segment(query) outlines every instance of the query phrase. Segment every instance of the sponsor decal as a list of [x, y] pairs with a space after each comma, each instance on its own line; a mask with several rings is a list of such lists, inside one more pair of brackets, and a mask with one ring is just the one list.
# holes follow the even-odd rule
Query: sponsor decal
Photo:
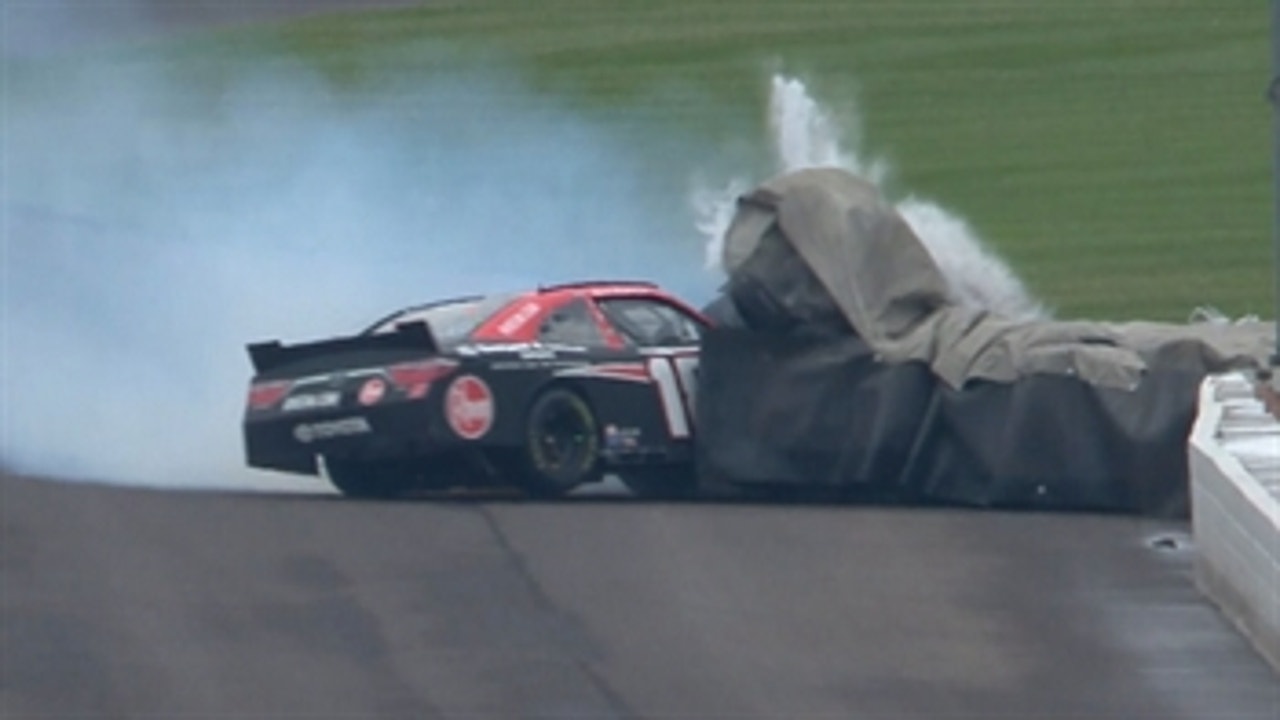
[[297, 425], [293, 431], [294, 438], [305, 444], [320, 440], [371, 433], [372, 429], [367, 419], [363, 417], [356, 416], [342, 419]]
[[525, 303], [501, 322], [497, 329], [500, 334], [507, 336], [513, 335], [541, 312], [541, 305], [536, 302], [530, 301]]
[[540, 359], [528, 360], [524, 359], [505, 361], [494, 361], [489, 365], [489, 369], [495, 371], [538, 370], [554, 370], [564, 368], [578, 367], [581, 363], [577, 360], [558, 358]]
[[473, 375], [463, 375], [454, 380], [449, 387], [445, 399], [445, 408], [447, 421], [454, 432], [463, 439], [472, 440], [479, 439], [489, 432], [493, 423], [495, 412], [495, 405], [492, 392], [484, 381]]
[[581, 354], [589, 351], [588, 346], [556, 342], [549, 342], [539, 344], [546, 349], [558, 353], [577, 353]]
[[548, 360], [556, 358], [556, 350], [545, 347], [535, 347], [530, 349], [520, 350], [519, 357], [523, 360], [535, 361], [538, 360]]
[[456, 354], [468, 356], [476, 356], [492, 354], [517, 354], [521, 356], [543, 356], [549, 353], [562, 352], [586, 353], [591, 349], [586, 346], [563, 343], [531, 341], [493, 342], [486, 341], [454, 346], [453, 350]]
[[641, 434], [640, 428], [634, 427], [621, 427], [613, 424], [605, 425], [604, 434], [606, 448], [610, 450], [633, 450], [638, 447]]
[[335, 407], [339, 405], [341, 396], [338, 390], [312, 393], [296, 394], [287, 398], [282, 405], [282, 411], [296, 411]]
[[386, 392], [386, 382], [379, 377], [374, 377], [366, 381], [362, 386], [358, 394], [358, 401], [363, 405], [369, 406], [376, 404], [382, 400]]
[[557, 377], [573, 377], [648, 383], [652, 381], [652, 377], [644, 364], [635, 362], [612, 362], [581, 366], [557, 372]]
[[484, 342], [478, 343], [458, 345], [453, 348], [454, 352], [460, 355], [471, 357], [492, 354], [511, 354], [533, 349], [538, 347], [538, 343], [524, 342]]

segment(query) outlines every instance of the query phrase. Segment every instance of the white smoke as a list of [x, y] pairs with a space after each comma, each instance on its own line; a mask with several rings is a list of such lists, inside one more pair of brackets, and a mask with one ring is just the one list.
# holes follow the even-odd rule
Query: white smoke
[[[966, 221], [934, 203], [910, 195], [894, 204], [898, 211], [917, 234], [948, 281], [953, 302], [983, 309], [1015, 320], [1041, 319], [1048, 315], [1044, 307], [1033, 299], [1011, 269], [987, 247]], [[860, 153], [861, 138], [856, 122], [849, 123], [849, 131], [812, 97], [802, 80], [776, 74], [771, 80], [768, 121], [778, 173], [817, 167], [840, 167], [881, 186], [891, 171], [886, 161]], [[725, 232], [733, 217], [735, 199], [753, 184], [744, 178], [736, 178], [719, 187], [696, 186], [691, 201], [696, 217], [696, 226], [705, 241], [705, 261], [709, 269], [719, 270]]]
[[451, 295], [506, 290], [583, 277], [652, 277], [680, 290], [698, 276], [696, 248], [677, 240], [688, 228], [679, 189], [638, 171], [655, 172], [644, 151], [681, 158], [658, 136], [639, 149], [604, 126], [530, 92], [495, 68], [372, 80], [356, 95], [337, 91], [327, 79], [286, 56], [271, 55], [206, 66], [178, 59], [12, 65], [4, 104], [3, 271], [3, 345], [0, 349], [0, 463], [20, 472], [167, 486], [274, 486], [286, 478], [249, 472], [243, 464], [239, 425], [250, 370], [244, 344], [274, 337], [290, 342], [350, 332], [397, 307]]
[[0, 0], [0, 56], [15, 58], [41, 56], [68, 51], [73, 48], [101, 42], [104, 38], [128, 33], [145, 34], [152, 26], [145, 4], [135, 0], [105, 0], [101, 2], [86, 2], [82, 0]]

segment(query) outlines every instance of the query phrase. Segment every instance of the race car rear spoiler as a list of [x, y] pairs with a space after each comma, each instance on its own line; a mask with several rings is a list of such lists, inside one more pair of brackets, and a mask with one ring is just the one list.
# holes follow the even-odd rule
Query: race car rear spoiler
[[352, 336], [292, 345], [284, 345], [278, 340], [249, 344], [247, 348], [256, 374], [268, 373], [277, 369], [314, 360], [331, 359], [337, 364], [342, 356], [366, 357], [373, 353], [400, 352], [415, 354], [435, 354], [439, 352], [439, 346], [427, 323], [421, 320], [396, 324], [393, 331]]

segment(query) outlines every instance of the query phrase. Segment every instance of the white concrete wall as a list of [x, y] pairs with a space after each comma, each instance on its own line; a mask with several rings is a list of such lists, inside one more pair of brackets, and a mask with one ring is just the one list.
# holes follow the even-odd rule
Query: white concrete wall
[[1199, 411], [1189, 443], [1192, 502], [1192, 523], [1197, 550], [1196, 580], [1200, 587], [1244, 633], [1267, 659], [1280, 671], [1280, 425], [1254, 397], [1249, 377], [1237, 374], [1208, 378], [1201, 387]]

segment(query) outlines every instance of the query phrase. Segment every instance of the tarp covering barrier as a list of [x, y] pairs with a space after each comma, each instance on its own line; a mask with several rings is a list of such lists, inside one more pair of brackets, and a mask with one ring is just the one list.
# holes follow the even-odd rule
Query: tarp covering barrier
[[1186, 516], [1188, 509], [1186, 440], [1195, 416], [1198, 385], [1208, 373], [1265, 366], [1275, 336], [1270, 325], [1258, 322], [1175, 324], [1011, 320], [949, 301], [948, 283], [922, 242], [874, 186], [842, 170], [823, 168], [781, 175], [743, 196], [725, 238], [723, 264], [728, 277], [720, 298], [708, 310], [720, 323], [704, 337], [698, 393], [699, 471], [704, 480], [750, 487], [822, 489], [883, 500], [980, 506], [1121, 511], [1162, 516]]

